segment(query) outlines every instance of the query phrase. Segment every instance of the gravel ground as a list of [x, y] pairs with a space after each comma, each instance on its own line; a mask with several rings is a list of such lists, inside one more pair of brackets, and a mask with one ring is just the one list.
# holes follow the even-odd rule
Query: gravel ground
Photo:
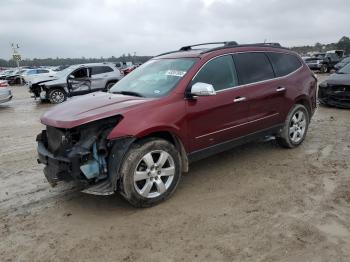
[[190, 173], [184, 176], [174, 196], [163, 204], [147, 209], [134, 209], [117, 195], [106, 197], [87, 195], [76, 191], [72, 185], [59, 186], [52, 189], [44, 178], [41, 166], [36, 163], [36, 135], [43, 127], [39, 121], [40, 114], [52, 106], [32, 100], [25, 87], [13, 87], [14, 100], [0, 106], [0, 237], [0, 261], [7, 261], [267, 261], [326, 261], [350, 261], [350, 111], [320, 106], [314, 116], [306, 140], [300, 147], [290, 150], [279, 148], [274, 141], [251, 143], [195, 163], [190, 168]]

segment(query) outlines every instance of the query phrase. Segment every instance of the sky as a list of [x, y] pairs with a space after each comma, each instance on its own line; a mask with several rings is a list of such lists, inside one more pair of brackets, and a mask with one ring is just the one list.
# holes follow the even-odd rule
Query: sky
[[216, 41], [235, 41], [239, 43], [270, 42], [279, 42], [283, 45], [288, 47], [308, 44], [337, 42], [343, 35], [350, 36], [350, 0], [344, 0], [185, 0], [0, 0], [0, 58], [7, 59], [11, 57], [11, 50], [10, 43], [19, 43], [19, 50], [23, 58], [70, 57], [107, 57], [114, 56], [118, 57], [123, 54], [154, 55], [164, 52], [177, 49], [181, 46], [198, 43]]

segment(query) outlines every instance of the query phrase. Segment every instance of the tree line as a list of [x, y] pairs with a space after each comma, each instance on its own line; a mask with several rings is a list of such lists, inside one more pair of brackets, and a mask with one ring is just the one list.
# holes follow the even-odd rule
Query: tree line
[[[60, 57], [52, 58], [41, 58], [25, 59], [20, 62], [20, 66], [34, 66], [32, 67], [41, 66], [54, 66], [69, 65], [89, 63], [108, 62], [133, 62], [134, 64], [139, 63], [143, 63], [153, 57], [149, 56], [131, 56], [129, 53], [128, 55], [124, 55], [117, 57], [112, 56], [107, 58], [102, 57], [98, 58], [87, 58], [83, 57], [79, 58], [58, 58]], [[15, 67], [17, 62], [12, 59], [8, 60], [0, 59], [0, 67]]]
[[[153, 57], [149, 56], [132, 56], [131, 54], [125, 55], [124, 53], [121, 57], [116, 57], [112, 56], [107, 58], [99, 57], [101, 58], [87, 58], [83, 57], [79, 58], [42, 58], [26, 59], [21, 61], [20, 64], [22, 66], [55, 66], [68, 65], [89, 63], [106, 62], [124, 62], [143, 63]], [[304, 55], [310, 52], [323, 52], [336, 49], [344, 50], [346, 54], [350, 54], [350, 38], [344, 35], [338, 42], [334, 43], [325, 44], [317, 43], [312, 46], [310, 45], [294, 47], [290, 49], [302, 55]], [[12, 59], [8, 60], [0, 59], [0, 67], [16, 67], [16, 62]]]
[[325, 44], [317, 43], [316, 44], [312, 46], [308, 45], [304, 46], [293, 47], [290, 49], [302, 55], [304, 55], [310, 52], [323, 52], [331, 50], [344, 50], [346, 54], [350, 55], [350, 38], [346, 36], [343, 36], [338, 42], [334, 43]]

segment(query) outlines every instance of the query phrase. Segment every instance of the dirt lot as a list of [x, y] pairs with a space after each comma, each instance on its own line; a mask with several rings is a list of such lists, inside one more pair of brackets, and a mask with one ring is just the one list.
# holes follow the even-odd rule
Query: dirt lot
[[36, 163], [36, 147], [35, 136], [43, 127], [39, 122], [40, 115], [52, 106], [33, 101], [25, 87], [13, 87], [14, 98], [12, 102], [0, 106], [0, 246], [0, 261], [7, 261], [296, 261], [350, 261], [350, 111], [321, 107], [317, 111], [312, 121], [306, 141], [298, 149], [288, 150], [279, 148], [273, 141], [249, 144], [193, 164], [188, 175], [184, 176], [176, 193], [170, 200], [156, 207], [147, 209], [134, 209], [116, 195], [107, 197], [86, 195], [75, 191], [72, 186], [62, 186], [52, 189], [44, 178], [41, 166]]

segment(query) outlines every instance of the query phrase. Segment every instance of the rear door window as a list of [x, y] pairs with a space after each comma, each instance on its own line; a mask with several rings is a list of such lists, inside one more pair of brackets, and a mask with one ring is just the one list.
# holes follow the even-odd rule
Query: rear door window
[[262, 52], [248, 52], [246, 53], [239, 53], [233, 55], [236, 68], [238, 74], [239, 84], [242, 85], [266, 80], [274, 78], [274, 73], [271, 64], [266, 55]]
[[93, 66], [91, 69], [91, 74], [94, 75], [101, 74], [109, 72], [111, 72], [114, 70], [111, 67], [107, 66]]
[[273, 66], [273, 68], [277, 77], [279, 77], [287, 75], [295, 71], [302, 66], [301, 62], [300, 61], [295, 55], [280, 53], [268, 52], [267, 54]]
[[238, 82], [237, 79], [236, 72], [233, 61], [231, 55], [225, 55], [211, 60], [203, 66], [192, 82], [194, 84], [200, 82], [209, 84], [213, 85], [214, 89], [217, 91], [237, 86]]
[[39, 74], [44, 73], [49, 73], [49, 71], [44, 69], [39, 69], [38, 72]]

